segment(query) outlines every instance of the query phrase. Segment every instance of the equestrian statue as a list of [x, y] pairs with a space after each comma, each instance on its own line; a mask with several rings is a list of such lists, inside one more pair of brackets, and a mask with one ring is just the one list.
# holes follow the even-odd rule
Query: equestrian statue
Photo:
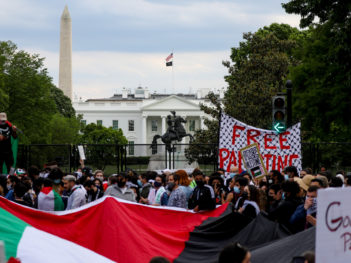
[[185, 129], [182, 123], [186, 123], [187, 121], [181, 117], [180, 116], [176, 116], [176, 112], [175, 111], [171, 111], [172, 115], [168, 115], [167, 118], [167, 123], [168, 127], [166, 133], [163, 135], [155, 135], [153, 139], [152, 144], [150, 147], [151, 148], [157, 147], [157, 140], [161, 138], [162, 142], [166, 145], [166, 150], [169, 152], [175, 151], [172, 149], [171, 144], [175, 141], [181, 142], [184, 137], [189, 137], [191, 143], [194, 139], [191, 134], [186, 133]]

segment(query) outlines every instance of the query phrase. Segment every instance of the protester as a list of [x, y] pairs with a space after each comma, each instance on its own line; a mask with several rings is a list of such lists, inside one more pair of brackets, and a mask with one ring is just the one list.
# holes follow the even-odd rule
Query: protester
[[244, 189], [248, 184], [248, 179], [241, 176], [236, 176], [234, 185], [233, 192], [229, 193], [226, 198], [225, 203], [230, 202], [234, 203], [235, 205], [241, 195], [244, 191]]
[[13, 138], [17, 138], [17, 132], [16, 134], [17, 129], [16, 126], [12, 125], [7, 119], [7, 117], [6, 113], [2, 112], [0, 114], [0, 174], [4, 173], [3, 168], [3, 164], [5, 163], [7, 170], [8, 173], [12, 174], [11, 169], [14, 162], [12, 149], [11, 140], [11, 135]]
[[274, 184], [270, 186], [268, 194], [268, 205], [267, 212], [269, 212], [269, 213], [277, 208], [282, 199], [282, 189], [280, 184]]
[[0, 195], [3, 197], [5, 197], [8, 192], [7, 183], [7, 177], [3, 175], [0, 175]]
[[215, 195], [216, 205], [218, 205], [222, 204], [222, 198], [224, 183], [223, 179], [219, 176], [218, 176], [215, 175], [210, 177], [209, 184], [213, 189]]
[[239, 198], [235, 205], [235, 210], [249, 218], [250, 220], [254, 218], [259, 214], [260, 210], [259, 206], [258, 205], [259, 199], [258, 201], [259, 196], [258, 189], [254, 186], [250, 185], [244, 187], [244, 190], [242, 194]]
[[271, 183], [276, 184], [280, 184], [284, 182], [286, 180], [288, 180], [288, 174], [286, 179], [285, 177], [284, 179], [284, 177], [280, 172], [276, 170], [272, 170], [271, 172], [270, 170], [269, 177], [274, 181]]
[[50, 211], [60, 211], [64, 210], [64, 203], [61, 196], [60, 195], [53, 187], [53, 182], [50, 178], [47, 178], [43, 179], [43, 186], [39, 194], [38, 195], [37, 206], [39, 210]]
[[11, 201], [14, 201], [15, 197], [14, 196], [14, 189], [15, 185], [19, 183], [20, 181], [18, 177], [14, 175], [10, 175], [7, 180], [7, 189], [9, 190], [5, 197], [7, 199]]
[[[88, 203], [96, 200], [102, 197], [104, 194], [102, 190], [94, 184], [94, 182], [90, 180], [91, 181], [87, 181], [84, 183], [84, 187], [87, 193], [87, 201]], [[100, 179], [95, 179], [98, 180]]]
[[192, 209], [196, 212], [203, 210], [211, 210], [215, 208], [215, 195], [213, 189], [209, 185], [205, 185], [205, 178], [203, 174], [202, 173], [198, 173], [195, 177], [196, 185], [197, 185], [194, 190], [190, 199], [189, 200], [188, 209]]
[[136, 198], [133, 190], [127, 188], [126, 183], [126, 174], [122, 173], [124, 174], [120, 174], [117, 178], [117, 184], [110, 185], [106, 190], [104, 194], [106, 196], [112, 196], [129, 201], [136, 202]]
[[[155, 179], [153, 182], [153, 186], [150, 190], [147, 198], [145, 198], [141, 197], [139, 202], [145, 204], [147, 204], [159, 206], [161, 205], [161, 199], [165, 191], [166, 191], [164, 187], [165, 183], [165, 177], [162, 175], [158, 175], [158, 173], [155, 177]], [[148, 181], [151, 182], [152, 178]]]
[[288, 177], [289, 179], [293, 179], [294, 177], [298, 177], [299, 179], [299, 175], [296, 167], [294, 166], [289, 166], [285, 168], [284, 171], [285, 174], [289, 176]]
[[185, 208], [187, 208], [186, 194], [185, 193], [179, 185], [179, 180], [180, 178], [178, 174], [176, 173], [173, 174], [168, 176], [170, 177], [172, 176], [173, 178], [173, 182], [170, 182], [168, 185], [168, 190], [170, 191], [170, 195], [167, 204], [167, 206]]
[[333, 178], [332, 176], [330, 183], [330, 187], [342, 187], [343, 185], [343, 181], [340, 177], [334, 176]]
[[272, 220], [275, 220], [280, 223], [284, 225], [290, 229], [291, 227], [290, 223], [289, 222], [290, 218], [295, 211], [298, 205], [302, 204], [302, 200], [298, 195], [300, 191], [299, 185], [296, 182], [292, 181], [287, 181], [282, 184], [283, 195], [282, 198], [283, 199], [281, 203], [280, 202], [277, 208], [270, 211], [269, 216]]
[[96, 179], [100, 179], [102, 183], [104, 180], [104, 172], [101, 170], [96, 170], [94, 173], [94, 178]]
[[317, 212], [317, 192], [319, 188], [315, 186], [312, 186], [308, 188], [308, 189], [306, 198], [305, 203], [298, 206], [293, 214], [290, 219], [289, 222], [294, 233], [298, 232], [315, 225], [316, 216]]
[[19, 204], [24, 205], [29, 207], [33, 207], [33, 205], [31, 201], [25, 200], [24, 201], [23, 197], [26, 193], [28, 190], [28, 189], [25, 184], [21, 183], [23, 182], [18, 182], [14, 187], [14, 199], [13, 201]]
[[86, 192], [83, 186], [81, 185], [77, 185], [76, 182], [76, 177], [72, 175], [68, 175], [64, 177], [63, 176], [63, 181], [65, 190], [69, 192], [69, 197], [67, 202], [67, 206], [66, 210], [77, 208], [85, 204], [86, 204]]
[[188, 175], [185, 170], [177, 170], [176, 172], [179, 176], [179, 187], [182, 189], [186, 196], [186, 207], [188, 207], [188, 199], [189, 201], [191, 194], [192, 196], [193, 188], [189, 186], [191, 182], [189, 179]]
[[250, 263], [251, 258], [251, 254], [248, 249], [236, 242], [231, 244], [226, 247], [221, 251], [218, 259], [218, 263]]
[[141, 186], [140, 193], [140, 197], [146, 199], [147, 199], [148, 196], [151, 188], [152, 187], [150, 183], [148, 182], [149, 178], [147, 173], [144, 173], [140, 175]]

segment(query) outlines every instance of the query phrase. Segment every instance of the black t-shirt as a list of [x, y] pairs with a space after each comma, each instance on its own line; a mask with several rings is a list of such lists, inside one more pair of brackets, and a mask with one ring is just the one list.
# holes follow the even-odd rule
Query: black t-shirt
[[0, 134], [5, 137], [1, 142], [0, 140], [0, 153], [9, 153], [12, 151], [11, 146], [11, 136], [13, 133], [12, 124], [7, 121], [5, 123], [1, 123], [0, 121]]

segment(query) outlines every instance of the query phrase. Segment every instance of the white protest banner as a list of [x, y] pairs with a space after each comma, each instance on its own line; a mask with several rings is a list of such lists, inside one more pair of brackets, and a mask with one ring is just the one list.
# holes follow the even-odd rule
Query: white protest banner
[[80, 157], [81, 160], [85, 160], [86, 159], [84, 149], [82, 145], [78, 145], [78, 149]]
[[240, 153], [246, 169], [251, 174], [253, 178], [257, 178], [258, 179], [262, 177], [267, 174], [267, 171], [263, 162], [262, 156], [260, 155], [258, 145], [257, 143], [254, 143], [240, 150]]
[[220, 127], [219, 152], [219, 166], [229, 172], [231, 166], [239, 166], [239, 171], [243, 171], [243, 163], [240, 152], [241, 149], [253, 143], [257, 143], [265, 166], [268, 171], [273, 170], [282, 171], [287, 166], [296, 166], [298, 170], [301, 170], [301, 148], [300, 127], [300, 123], [297, 124], [291, 127], [284, 132], [279, 134], [271, 130], [266, 130], [253, 127], [239, 121], [226, 114], [222, 113]]
[[327, 263], [331, 262], [336, 263], [340, 263], [351, 262], [351, 204], [350, 200], [351, 192], [351, 188], [347, 187], [348, 188], [331, 188], [320, 190], [318, 191], [317, 204], [317, 217], [316, 240], [316, 263]]

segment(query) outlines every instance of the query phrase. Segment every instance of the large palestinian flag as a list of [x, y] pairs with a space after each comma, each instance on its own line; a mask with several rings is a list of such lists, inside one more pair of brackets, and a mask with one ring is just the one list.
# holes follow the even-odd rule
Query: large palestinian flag
[[308, 230], [292, 236], [285, 228], [276, 223], [271, 221], [261, 214], [254, 220], [250, 221], [242, 215], [232, 211], [232, 204], [224, 205], [210, 212], [196, 213], [175, 208], [153, 207], [132, 203], [111, 197], [105, 197], [74, 210], [48, 213], [22, 206], [0, 197], [0, 240], [4, 241], [6, 258], [15, 257], [20, 259], [22, 263], [62, 263], [91, 262], [148, 263], [153, 256], [164, 256], [176, 263], [195, 262], [215, 263], [219, 253], [226, 245], [237, 241], [251, 250], [253, 263], [275, 262], [277, 263], [290, 262], [293, 256], [298, 256], [305, 251], [314, 249], [314, 229]]
[[9, 201], [0, 197], [0, 240], [4, 240], [5, 245], [6, 257], [18, 257], [23, 263], [31, 262], [36, 263], [61, 262], [148, 262], [153, 256], [164, 256], [172, 260], [176, 259], [181, 254], [185, 247], [185, 243], [189, 238], [190, 232], [210, 217], [218, 217], [226, 210], [227, 206], [223, 206], [211, 212], [199, 213], [194, 213], [176, 209], [167, 209], [160, 207], [151, 207], [127, 202], [111, 197], [106, 197], [75, 210], [51, 213], [44, 212], [25, 207]]

